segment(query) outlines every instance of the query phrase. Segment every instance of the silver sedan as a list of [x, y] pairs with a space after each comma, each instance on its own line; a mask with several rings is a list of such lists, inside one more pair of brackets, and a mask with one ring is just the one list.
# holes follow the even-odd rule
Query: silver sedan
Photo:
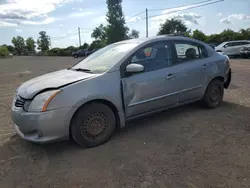
[[93, 147], [105, 143], [110, 139], [115, 129], [124, 127], [127, 121], [153, 113], [193, 102], [200, 101], [208, 108], [215, 108], [219, 106], [223, 98], [224, 88], [228, 88], [231, 80], [231, 70], [228, 57], [217, 53], [213, 48], [203, 42], [185, 37], [169, 36], [158, 36], [148, 38], [123, 41], [109, 45], [95, 52], [77, 64], [67, 69], [61, 70], [40, 76], [24, 83], [18, 88], [12, 104], [12, 117], [16, 131], [23, 139], [38, 143], [42, 143], [73, 138], [80, 146]]

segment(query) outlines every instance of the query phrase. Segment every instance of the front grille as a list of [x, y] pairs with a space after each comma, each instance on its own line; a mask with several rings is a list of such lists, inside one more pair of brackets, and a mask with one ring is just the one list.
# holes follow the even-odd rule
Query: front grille
[[15, 103], [15, 107], [23, 107], [25, 102], [25, 99], [19, 96], [17, 96]]

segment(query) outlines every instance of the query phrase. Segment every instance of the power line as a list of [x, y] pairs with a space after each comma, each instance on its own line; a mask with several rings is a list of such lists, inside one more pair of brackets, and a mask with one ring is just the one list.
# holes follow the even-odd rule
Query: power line
[[[212, 2], [196, 6], [187, 8], [180, 10], [176, 10], [171, 12], [159, 14], [147, 17], [150, 18], [162, 15], [170, 14], [186, 10], [191, 10], [189, 9], [197, 8], [208, 5], [218, 3], [223, 1], [225, 0], [219, 0]], [[212, 0], [205, 0], [207, 1], [203, 1], [192, 4], [180, 6], [171, 8], [159, 9], [152, 9], [147, 11], [165, 10], [179, 8], [180, 8], [188, 6], [192, 6], [194, 5], [203, 3], [211, 1]], [[144, 20], [148, 18], [146, 17], [139, 19], [133, 22], [127, 23], [128, 24], [136, 23]]]
[[92, 30], [94, 28], [84, 28], [80, 27], [80, 29], [85, 30]]
[[219, 0], [217, 1], [213, 1], [215, 2], [208, 3], [193, 7], [187, 8], [182, 10], [178, 10], [166, 13], [159, 14], [148, 17], [149, 18], [157, 17], [158, 16], [163, 15], [170, 14], [182, 11], [187, 10], [188, 10], [201, 7], [206, 6], [212, 4], [218, 3], [223, 1], [225, 0]]
[[[174, 7], [170, 8], [158, 9], [151, 9], [147, 11], [150, 11], [155, 11], [166, 10], [180, 8], [188, 6], [191, 6], [208, 2], [209, 2], [213, 0], [204, 0], [206, 1], [201, 1], [196, 3], [185, 5]], [[147, 19], [147, 15], [146, 17], [139, 19], [135, 20], [137, 21], [126, 23], [127, 24], [131, 24], [139, 22], [143, 20]], [[140, 13], [135, 15], [136, 16], [131, 17], [130, 19], [139, 15], [145, 12], [147, 12], [145, 11], [144, 11]], [[192, 7], [193, 8], [199, 7], [197, 5], [196, 7]], [[214, 3], [213, 1], [212, 3], [210, 4]], [[191, 7], [190, 7], [189, 9], [191, 9]], [[202, 4], [205, 5], [207, 4]], [[188, 10], [188, 9], [184, 9], [187, 10]], [[225, 0], [221, 0], [223, 1]], [[207, 5], [209, 5], [208, 3]], [[148, 18], [150, 18], [149, 16]]]
[[187, 6], [192, 6], [198, 4], [200, 4], [212, 1], [213, 0], [204, 0], [206, 1], [201, 1], [196, 3], [190, 4], [188, 4], [180, 6], [169, 8], [155, 9], [150, 9], [147, 11], [158, 11], [172, 9], [179, 8]]
[[125, 20], [126, 23], [127, 21], [132, 19], [133, 18], [138, 16], [144, 13], [145, 11], [145, 10], [141, 12]]
[[52, 38], [59, 40], [70, 37], [79, 33], [74, 33], [77, 32], [77, 29], [76, 29], [66, 35], [65, 36], [51, 37]]

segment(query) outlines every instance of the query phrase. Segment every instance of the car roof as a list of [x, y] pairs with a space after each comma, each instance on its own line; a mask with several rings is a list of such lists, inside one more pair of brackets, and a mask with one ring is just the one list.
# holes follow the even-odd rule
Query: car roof
[[224, 43], [235, 42], [250, 42], [250, 40], [236, 40], [232, 41], [227, 41]]
[[130, 43], [139, 42], [137, 43], [152, 42], [162, 40], [181, 40], [179, 39], [183, 40], [192, 41], [192, 40], [196, 42], [197, 42], [197, 40], [190, 38], [182, 36], [178, 36], [166, 35], [157, 35], [159, 36], [154, 36], [143, 38], [132, 39], [120, 41], [121, 42], [117, 42], [117, 44], [120, 43], [128, 43], [132, 42]]
[[149, 44], [153, 42], [163, 41], [172, 40], [181, 40], [191, 42], [202, 45], [206, 48], [209, 54], [211, 54], [214, 52], [215, 52], [213, 48], [207, 44], [201, 41], [195, 39], [182, 36], [163, 35], [159, 35], [157, 36], [156, 36], [144, 38], [131, 39], [118, 42], [112, 44], [123, 44], [134, 43], [138, 43], [138, 45], [136, 45], [132, 51], [125, 56], [111, 68], [108, 72], [111, 72], [119, 70], [122, 62], [137, 50], [141, 48], [143, 46]]

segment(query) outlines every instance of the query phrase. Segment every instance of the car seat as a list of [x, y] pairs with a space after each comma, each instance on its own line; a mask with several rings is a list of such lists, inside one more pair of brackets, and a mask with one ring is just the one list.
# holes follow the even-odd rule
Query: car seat
[[196, 50], [194, 48], [190, 48], [188, 49], [187, 49], [185, 53], [186, 59], [186, 60], [190, 61], [188, 60], [192, 60], [196, 59]]

